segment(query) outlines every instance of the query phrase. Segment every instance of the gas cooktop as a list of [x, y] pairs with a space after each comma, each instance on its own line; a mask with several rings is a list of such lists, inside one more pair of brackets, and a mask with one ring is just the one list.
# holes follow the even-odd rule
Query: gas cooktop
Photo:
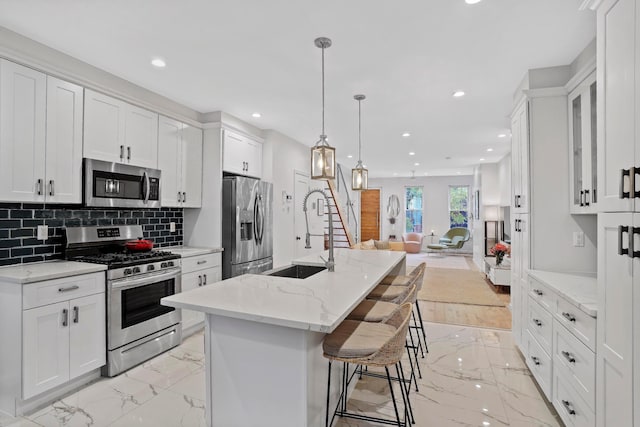
[[103, 264], [107, 265], [109, 269], [145, 264], [151, 262], [179, 259], [180, 255], [165, 251], [152, 250], [148, 252], [112, 252], [72, 256], [67, 259], [74, 261], [94, 263]]

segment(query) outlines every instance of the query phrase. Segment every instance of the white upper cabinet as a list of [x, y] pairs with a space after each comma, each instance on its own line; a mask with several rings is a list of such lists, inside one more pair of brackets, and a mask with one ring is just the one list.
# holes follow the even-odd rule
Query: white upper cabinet
[[84, 157], [113, 162], [131, 164], [137, 166], [153, 168], [158, 168], [157, 152], [158, 130], [158, 114], [149, 111], [132, 105], [125, 102], [87, 89], [85, 93]]
[[158, 160], [159, 168], [162, 172], [161, 185], [161, 205], [167, 207], [201, 207], [202, 193], [202, 168], [203, 136], [202, 130], [166, 117], [160, 117], [159, 126], [158, 153]]
[[515, 110], [512, 116], [511, 128], [512, 134], [512, 193], [511, 204], [514, 213], [529, 213], [529, 131], [528, 108], [528, 101], [524, 98]]
[[262, 176], [262, 143], [235, 132], [225, 129], [223, 132], [223, 170], [231, 173], [259, 178]]
[[569, 112], [568, 116], [569, 120], [570, 172], [571, 179], [570, 186], [571, 213], [596, 213], [598, 200], [597, 179], [597, 120], [596, 107], [597, 93], [596, 76], [595, 71], [576, 87], [569, 95], [568, 104]]
[[46, 161], [45, 173], [46, 199], [48, 203], [82, 203], [82, 140], [83, 118], [83, 91], [82, 87], [48, 76], [47, 82]]
[[0, 200], [20, 202], [44, 201], [44, 194], [46, 102], [46, 75], [29, 68], [4, 60], [0, 58]]
[[597, 105], [598, 127], [598, 211], [603, 212], [632, 211], [640, 206], [635, 205], [635, 197], [640, 195], [639, 181], [635, 179], [640, 172], [640, 151], [635, 131], [637, 120], [636, 104], [638, 70], [636, 64], [640, 57], [637, 53], [636, 36], [636, 0], [606, 0], [600, 5], [597, 15], [597, 63], [598, 101]]

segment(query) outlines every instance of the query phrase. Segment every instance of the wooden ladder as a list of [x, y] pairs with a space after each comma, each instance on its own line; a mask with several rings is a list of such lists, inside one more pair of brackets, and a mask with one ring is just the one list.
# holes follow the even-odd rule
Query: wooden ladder
[[[333, 218], [334, 247], [340, 247], [347, 248], [356, 243], [351, 232], [349, 231], [347, 222], [345, 221], [346, 215], [343, 208], [338, 202], [338, 198], [336, 186], [334, 180], [327, 180], [327, 184], [329, 192], [329, 196]], [[328, 218], [325, 225], [325, 230], [328, 232], [329, 227]], [[328, 214], [328, 208], [324, 212]]]

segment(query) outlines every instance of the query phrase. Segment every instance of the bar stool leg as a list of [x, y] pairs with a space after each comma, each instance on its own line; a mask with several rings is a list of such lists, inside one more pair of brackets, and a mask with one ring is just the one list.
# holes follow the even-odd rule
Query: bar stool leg
[[[418, 372], [418, 376], [421, 380], [422, 379], [421, 370], [420, 366], [418, 362], [417, 351], [418, 353], [418, 347], [416, 347], [413, 336], [411, 327], [408, 330], [411, 343], [411, 347], [413, 350], [414, 355], [416, 363], [415, 364], [417, 368]], [[417, 380], [416, 382], [416, 387], [417, 385]]]
[[[421, 351], [422, 358], [425, 358], [424, 350], [423, 349], [422, 342], [419, 330], [420, 330], [421, 326], [416, 319], [415, 310], [411, 312], [411, 315], [413, 320], [414, 326], [410, 326], [409, 329], [416, 329], [418, 338], [420, 353]], [[426, 342], [425, 345], [426, 347]]]
[[[405, 406], [405, 413], [407, 417], [406, 419], [410, 419], [412, 424], [415, 424], [415, 421], [409, 396], [410, 387], [405, 388], [401, 386], [401, 390], [403, 390], [403, 398]], [[399, 381], [402, 386], [406, 386], [406, 381], [403, 370], [401, 362], [396, 365], [396, 370]]]
[[333, 360], [329, 359], [328, 366], [328, 382], [327, 391], [326, 408], [325, 427], [329, 427], [329, 417], [330, 395], [330, 391], [331, 375], [332, 361]]
[[408, 385], [409, 387], [410, 388], [413, 381], [415, 380], [416, 382], [416, 392], [418, 392], [417, 377], [416, 379], [414, 364], [413, 366], [413, 362], [409, 345], [407, 341], [405, 341], [405, 346], [406, 348], [409, 361], [411, 370], [410, 380]]
[[421, 312], [419, 305], [419, 303], [416, 303], [415, 306], [417, 310], [420, 323], [420, 329], [421, 329], [425, 345], [426, 352], [429, 353], [428, 349], [426, 335], [423, 323]]
[[402, 424], [399, 414], [397, 404], [395, 398], [395, 394], [393, 388], [393, 386], [388, 366], [385, 366], [385, 369], [392, 399], [396, 416], [398, 427], [403, 427]]

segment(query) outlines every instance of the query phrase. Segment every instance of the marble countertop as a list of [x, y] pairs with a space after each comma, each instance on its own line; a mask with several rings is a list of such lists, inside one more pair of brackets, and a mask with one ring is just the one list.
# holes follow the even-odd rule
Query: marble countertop
[[592, 274], [578, 274], [560, 273], [537, 270], [528, 270], [529, 275], [554, 289], [561, 297], [587, 314], [593, 317], [597, 317], [597, 278]]
[[[301, 329], [327, 333], [333, 331], [361, 300], [397, 265], [405, 262], [405, 253], [388, 251], [362, 251], [346, 249], [335, 249], [335, 272], [322, 271], [306, 279], [298, 279], [261, 275], [244, 275], [224, 280], [208, 286], [198, 288], [161, 299], [164, 305], [212, 314]], [[325, 265], [317, 254], [292, 261], [295, 265]], [[321, 256], [328, 258], [326, 250]]]
[[180, 254], [182, 258], [186, 258], [201, 255], [206, 255], [206, 254], [222, 252], [224, 248], [203, 248], [199, 247], [179, 246], [173, 246], [169, 247], [163, 247], [159, 250], [166, 250], [176, 254]]
[[0, 282], [6, 282], [24, 284], [91, 273], [103, 271], [107, 269], [106, 265], [70, 261], [60, 260], [35, 263], [22, 264], [4, 267], [0, 267]]

